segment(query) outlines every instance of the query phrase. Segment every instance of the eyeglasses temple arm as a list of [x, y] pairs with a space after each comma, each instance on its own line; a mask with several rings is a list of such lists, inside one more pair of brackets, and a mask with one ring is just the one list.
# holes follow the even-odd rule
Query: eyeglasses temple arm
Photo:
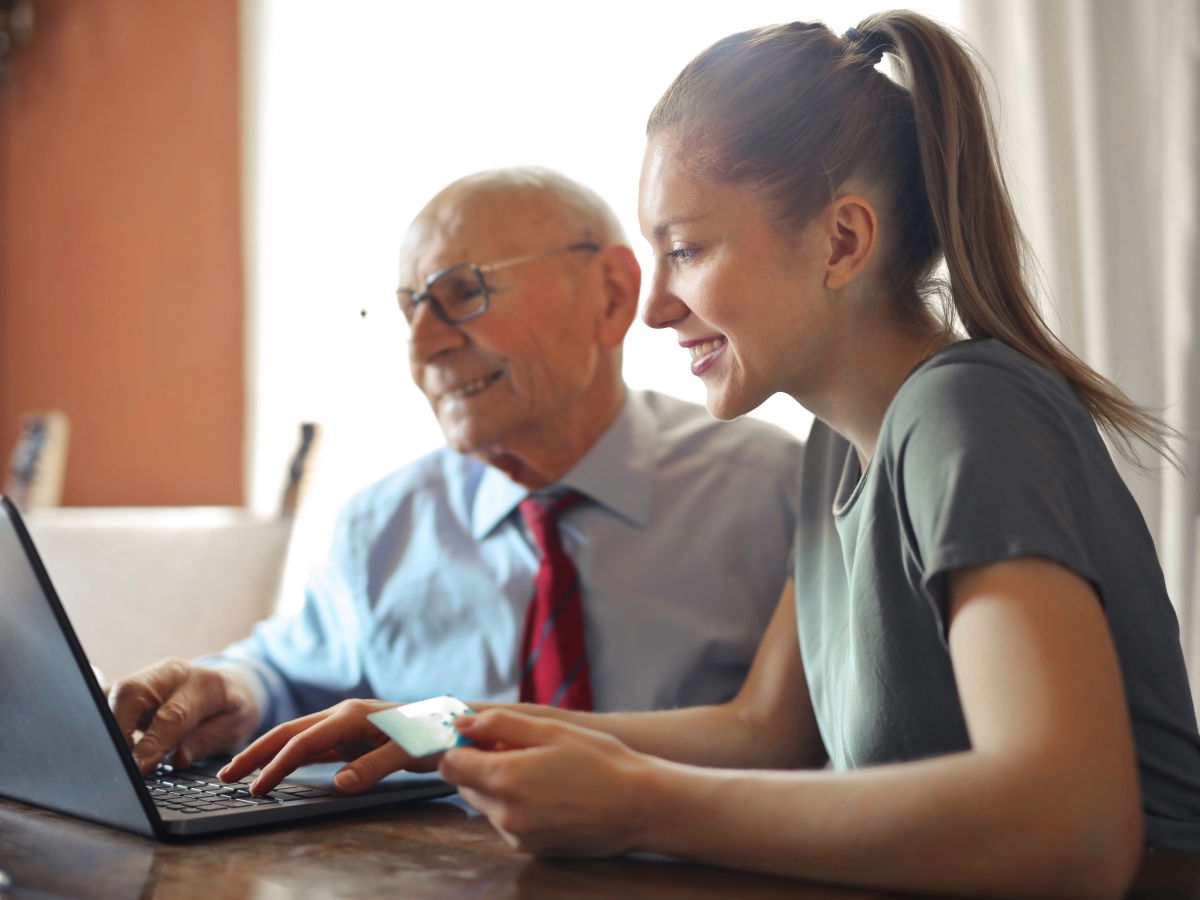
[[583, 250], [598, 252], [602, 247], [592, 242], [583, 242], [561, 248], [557, 248], [477, 266], [479, 272], [489, 272], [501, 268], [531, 261], [562, 253]]

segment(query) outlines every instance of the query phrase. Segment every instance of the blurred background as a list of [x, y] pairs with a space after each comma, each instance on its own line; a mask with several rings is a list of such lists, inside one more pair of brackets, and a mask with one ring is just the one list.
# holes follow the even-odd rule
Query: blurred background
[[[441, 432], [407, 372], [404, 324], [395, 304], [397, 246], [409, 221], [438, 188], [472, 170], [519, 164], [549, 165], [592, 186], [615, 207], [647, 272], [652, 265], [635, 220], [645, 118], [660, 93], [689, 58], [725, 34], [773, 22], [818, 18], [840, 33], [887, 2], [609, 2], [605, 3], [252, 0], [0, 0], [0, 371], [0, 450], [16, 447], [34, 412], [58, 409], [70, 426], [57, 508], [34, 513], [35, 525], [71, 614], [98, 634], [134, 590], [150, 610], [200, 604], [218, 624], [175, 653], [212, 651], [274, 605], [297, 606], [305, 574], [324, 550], [338, 509], [354, 491], [440, 445]], [[1176, 446], [1194, 473], [1200, 414], [1197, 200], [1200, 195], [1200, 0], [944, 0], [913, 6], [965, 35], [991, 68], [1009, 182], [1037, 259], [1034, 268], [1045, 313], [1070, 346], [1139, 401], [1160, 410], [1186, 436]], [[1123, 469], [1155, 537], [1190, 658], [1200, 652], [1196, 481], [1146, 459], [1151, 471]], [[624, 361], [628, 383], [702, 402], [703, 392], [672, 337], [635, 323]], [[299, 513], [285, 522], [277, 516], [301, 422], [319, 422], [322, 436]], [[804, 436], [812, 417], [779, 395], [754, 414]], [[128, 644], [109, 652], [100, 667], [146, 662]], [[119, 556], [126, 582], [106, 580], [96, 569]], [[227, 554], [253, 546], [257, 562], [231, 562]], [[210, 605], [214, 592], [240, 614], [221, 615]], [[153, 543], [161, 563], [150, 578], [145, 548]], [[179, 559], [201, 543], [206, 547], [189, 569]]]

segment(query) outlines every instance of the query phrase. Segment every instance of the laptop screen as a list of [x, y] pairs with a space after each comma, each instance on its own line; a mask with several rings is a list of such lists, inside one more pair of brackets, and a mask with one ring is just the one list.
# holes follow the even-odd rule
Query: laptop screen
[[72, 649], [78, 645], [15, 508], [6, 498], [0, 504], [0, 795], [145, 834], [154, 832], [131, 781], [132, 772], [115, 742], [115, 725], [98, 704], [104, 702], [89, 667]]

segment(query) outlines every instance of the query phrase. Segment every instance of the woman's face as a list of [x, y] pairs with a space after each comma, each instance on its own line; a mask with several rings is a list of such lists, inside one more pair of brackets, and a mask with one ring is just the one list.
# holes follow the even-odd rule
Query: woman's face
[[837, 325], [833, 298], [825, 286], [829, 245], [821, 216], [798, 236], [785, 237], [769, 220], [756, 191], [707, 178], [677, 152], [669, 133], [649, 143], [641, 177], [639, 211], [641, 230], [654, 248], [656, 263], [642, 318], [653, 328], [672, 327], [691, 354], [691, 369], [706, 385], [708, 410], [720, 419], [730, 419], [753, 409], [781, 390], [801, 400], [818, 387], [826, 356], [832, 352]]

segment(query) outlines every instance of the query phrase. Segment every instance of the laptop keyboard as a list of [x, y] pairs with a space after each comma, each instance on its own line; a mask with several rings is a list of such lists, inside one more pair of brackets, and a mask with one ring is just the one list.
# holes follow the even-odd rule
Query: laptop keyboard
[[195, 814], [231, 810], [249, 809], [264, 805], [271, 806], [301, 800], [336, 796], [333, 792], [298, 784], [283, 782], [270, 792], [260, 796], [252, 796], [248, 788], [258, 774], [249, 775], [238, 782], [226, 784], [211, 776], [188, 771], [177, 771], [168, 765], [159, 765], [151, 775], [145, 776], [145, 782], [156, 807], [186, 814]]

